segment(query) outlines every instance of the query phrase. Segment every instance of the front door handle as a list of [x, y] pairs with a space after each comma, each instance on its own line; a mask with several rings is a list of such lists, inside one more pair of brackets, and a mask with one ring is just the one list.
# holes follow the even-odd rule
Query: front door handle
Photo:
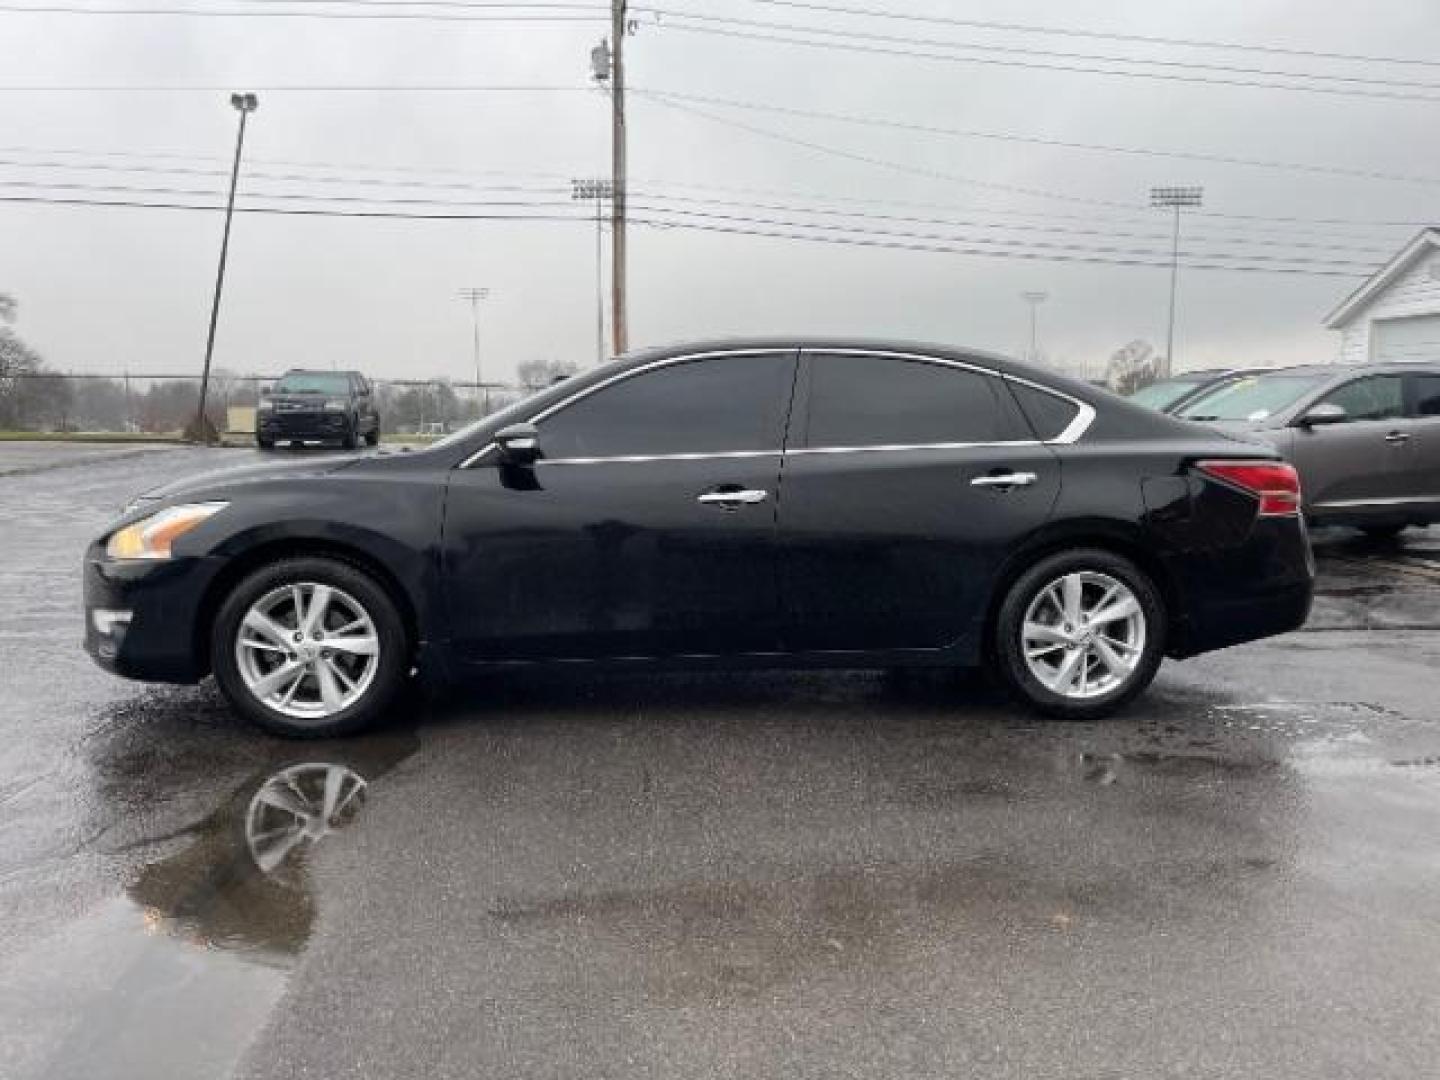
[[1389, 443], [1403, 443], [1409, 440], [1411, 437], [1410, 433], [1401, 431], [1393, 431], [1385, 435], [1385, 441]]
[[1013, 473], [989, 474], [973, 478], [970, 482], [970, 486], [998, 488], [1025, 487], [1035, 484], [1039, 479], [1036, 473], [1030, 472], [1011, 472]]
[[768, 491], [751, 489], [753, 490], [720, 490], [707, 492], [697, 497], [696, 501], [701, 504], [716, 505], [733, 509], [741, 505], [751, 505], [764, 502], [768, 497]]

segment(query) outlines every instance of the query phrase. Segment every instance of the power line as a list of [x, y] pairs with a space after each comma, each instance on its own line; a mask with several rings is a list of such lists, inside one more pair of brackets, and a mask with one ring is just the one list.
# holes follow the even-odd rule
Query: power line
[[[1249, 88], [1291, 91], [1366, 98], [1440, 103], [1440, 94], [1418, 94], [1395, 90], [1348, 88], [1151, 71], [1127, 70], [1070, 64], [1059, 64], [981, 56], [958, 55], [952, 52], [934, 52], [849, 41], [817, 40], [708, 25], [669, 22], [663, 25], [672, 30], [780, 45], [794, 45], [815, 49], [846, 51], [863, 54], [1035, 70]], [[1124, 63], [1159, 63], [1154, 61], [1127, 59]], [[1308, 79], [1339, 78], [1307, 74]], [[1440, 90], [1440, 84], [1412, 84], [1421, 87], [1435, 86]], [[977, 49], [990, 47], [968, 46]]]
[[[1098, 262], [1116, 265], [1166, 267], [1162, 253], [1147, 249], [1005, 241], [980, 241], [969, 238], [827, 226], [737, 215], [716, 215], [662, 209], [670, 218], [637, 217], [637, 223], [660, 228], [677, 228], [899, 249], [943, 251], [959, 254], [998, 256], [1066, 262]], [[313, 207], [278, 207], [239, 205], [234, 212], [303, 217], [367, 218], [407, 220], [589, 222], [588, 216], [570, 214], [425, 212], [364, 209], [347, 210]], [[1274, 258], [1234, 252], [1186, 252], [1186, 268], [1327, 276], [1364, 276], [1373, 271], [1373, 266], [1341, 262]], [[220, 205], [74, 197], [0, 195], [0, 202], [68, 206], [113, 207], [212, 212], [224, 209]], [[676, 215], [702, 219], [676, 221]]]
[[959, 18], [814, 2], [810, 0], [748, 0], [752, 3], [835, 14], [981, 29], [1159, 45], [1238, 51], [1352, 62], [1440, 67], [1440, 61], [1418, 58], [1344, 53], [1261, 43], [1244, 43], [1116, 32]]
[[[1081, 236], [1146, 240], [1167, 240], [1168, 234], [986, 222], [829, 210], [803, 206], [689, 198], [658, 192], [638, 193], [641, 207], [651, 212], [681, 214], [727, 220], [741, 220], [736, 216], [672, 205], [688, 203], [710, 208], [735, 209], [905, 224], [933, 225], [954, 228], [1034, 233], [1045, 236]], [[245, 199], [285, 202], [343, 203], [388, 206], [479, 207], [517, 209], [555, 208], [572, 204], [574, 199], [499, 199], [465, 200], [405, 197], [399, 198], [325, 193], [271, 192], [246, 190]], [[84, 192], [90, 194], [164, 196], [197, 198], [219, 193], [210, 189], [0, 179], [0, 188], [34, 191]], [[1345, 252], [1384, 256], [1388, 248], [1283, 242], [1254, 238], [1192, 238], [1197, 243], [1237, 244], [1264, 249], [1307, 250], [1330, 254]], [[752, 218], [757, 223], [832, 230], [848, 228], [843, 225]], [[1258, 260], [1271, 260], [1275, 257], [1227, 252]], [[1283, 261], [1315, 261], [1309, 255]]]
[[[649, 100], [664, 107], [697, 116], [712, 122], [825, 154], [925, 178], [991, 188], [1032, 197], [1057, 200], [1126, 211], [1134, 218], [1134, 208], [1131, 204], [1108, 200], [1094, 199], [976, 179], [912, 166], [899, 162], [858, 153], [811, 140], [802, 139], [714, 114], [697, 108], [651, 95]], [[1241, 221], [1336, 225], [1364, 225], [1408, 227], [1425, 227], [1426, 222], [1369, 222], [1353, 219], [1255, 215], [1199, 211], [1197, 215]]]
[[968, 42], [890, 34], [810, 24], [768, 22], [727, 15], [722, 16], [649, 6], [640, 9], [662, 16], [765, 30], [845, 38], [893, 44], [965, 50], [1057, 59], [1133, 64], [1188, 70], [1225, 73], [1426, 90], [1440, 90], [1440, 84], [1370, 76], [1354, 76], [1311, 71], [1278, 70], [1202, 61], [1070, 52], [1023, 46]]
[[1154, 148], [1087, 143], [1023, 135], [1014, 133], [953, 128], [886, 118], [800, 108], [660, 90], [635, 88], [635, 92], [657, 98], [753, 111], [761, 111], [788, 116], [950, 137], [973, 138], [1021, 143], [1056, 148], [1203, 162], [1420, 184], [1440, 185], [1440, 177], [1399, 174], [1319, 164], [1249, 158], [1185, 151], [1173, 151]]
[[[685, 196], [658, 190], [643, 189], [636, 194], [651, 209], [691, 212], [663, 204], [679, 204], [835, 218], [1054, 235], [1098, 236], [1145, 240], [1166, 240], [1168, 234], [1136, 232], [1106, 228], [1087, 228], [889, 214], [782, 203], [766, 203]], [[380, 198], [367, 195], [244, 190], [245, 198], [284, 201], [324, 201], [392, 205], [523, 207], [561, 206], [568, 202], [553, 188], [512, 185], [474, 185], [360, 178], [318, 177], [250, 171], [245, 180], [357, 185], [483, 193], [551, 195], [555, 198], [537, 200]], [[11, 179], [0, 177], [0, 187], [30, 190], [82, 191], [91, 193], [167, 195], [198, 197], [213, 194], [212, 190], [108, 184], [104, 185], [40, 179]], [[1194, 237], [1197, 242], [1236, 244], [1248, 247], [1352, 253], [1380, 256], [1390, 253], [1388, 247], [1348, 245], [1330, 240], [1322, 244], [1248, 236], [1235, 237]], [[70, 169], [93, 168], [126, 172], [153, 171], [160, 175], [215, 175], [219, 170], [127, 169], [106, 165], [90, 166], [69, 164]]]
[[836, 157], [908, 174], [1039, 198], [1128, 210], [1134, 209], [1131, 205], [1110, 200], [1096, 199], [978, 179], [883, 159], [800, 138], [717, 115], [695, 107], [652, 95], [648, 99], [666, 108], [690, 114], [721, 125], [745, 131], [762, 137]]

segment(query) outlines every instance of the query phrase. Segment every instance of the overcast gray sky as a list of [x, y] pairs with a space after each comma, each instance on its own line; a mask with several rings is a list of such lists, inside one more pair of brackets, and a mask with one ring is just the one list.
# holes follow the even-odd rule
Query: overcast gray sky
[[[842, 6], [1170, 38], [1198, 39], [1425, 60], [1426, 64], [1378, 64], [849, 16], [752, 0], [654, 0], [627, 43], [630, 83], [638, 89], [1041, 139], [1284, 162], [1411, 177], [1395, 180], [1066, 148], [857, 124], [633, 95], [629, 119], [634, 215], [648, 220], [898, 242], [875, 233], [922, 233], [949, 247], [1163, 263], [1169, 221], [1146, 205], [1152, 184], [1204, 184], [1206, 213], [1186, 218], [1186, 247], [1211, 262], [1351, 272], [1381, 264], [1423, 221], [1440, 219], [1440, 5], [1433, 0], [1145, 0], [831, 0]], [[0, 14], [0, 195], [213, 203], [220, 198], [236, 120], [222, 88], [257, 89], [262, 103], [249, 128], [240, 204], [360, 210], [577, 215], [566, 178], [609, 171], [608, 100], [588, 82], [589, 50], [607, 30], [599, 3], [596, 21], [530, 22]], [[488, 377], [507, 377], [526, 358], [593, 359], [595, 326], [594, 227], [586, 221], [433, 221], [239, 214], [215, 362], [260, 374], [296, 365], [360, 367], [375, 375], [471, 376], [470, 321], [459, 287], [489, 286], [482, 330]], [[637, 225], [631, 228], [632, 345], [719, 334], [801, 331], [894, 335], [1022, 352], [1028, 334], [1022, 290], [1043, 290], [1042, 345], [1057, 360], [1098, 364], [1129, 339], [1165, 340], [1167, 269], [911, 251]], [[193, 371], [201, 360], [221, 224], [218, 213], [0, 202], [0, 287], [20, 300], [20, 331], [59, 369]], [[1193, 269], [1182, 272], [1177, 354], [1181, 367], [1331, 359], [1336, 344], [1320, 320], [1361, 278]], [[1236, 81], [1293, 81], [1220, 68], [1319, 73], [1373, 81], [1323, 84], [1361, 92], [1347, 95], [1042, 70], [1032, 65], [1106, 66], [1056, 52], [1214, 65], [1144, 69]], [[750, 26], [739, 20], [852, 32], [877, 52], [853, 52], [729, 35], [808, 36]], [[1019, 50], [967, 53], [1006, 64], [925, 60], [916, 38]], [[283, 90], [279, 87], [547, 86], [535, 91]], [[257, 11], [257, 0], [147, 0], [146, 5]], [[494, 9], [414, 6], [411, 10], [474, 17]], [[345, 201], [265, 200], [260, 193], [342, 197]], [[695, 23], [654, 8], [734, 19]], [[440, 206], [437, 202], [548, 204], [528, 207]], [[210, 90], [124, 91], [133, 86], [214, 87]], [[336, 2], [328, 12], [379, 11]], [[98, 8], [142, 0], [82, 0]]]

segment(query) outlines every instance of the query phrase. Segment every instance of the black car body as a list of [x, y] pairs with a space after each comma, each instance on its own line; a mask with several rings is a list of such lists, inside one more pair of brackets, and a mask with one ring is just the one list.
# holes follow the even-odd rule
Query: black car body
[[360, 372], [312, 371], [293, 369], [286, 372], [261, 399], [256, 417], [256, 440], [261, 449], [283, 444], [313, 445], [331, 441], [352, 449], [363, 439], [370, 446], [379, 442], [380, 421], [372, 385]]
[[[306, 634], [320, 594], [352, 601], [327, 624], [338, 642], [359, 612], [377, 616], [364, 631], [426, 672], [451, 674], [517, 664], [999, 665], [1022, 696], [1055, 713], [1092, 716], [1143, 689], [1130, 684], [1070, 702], [1031, 687], [1002, 630], [1019, 618], [1057, 671], [1077, 649], [1119, 650], [1147, 683], [1162, 653], [1177, 658], [1296, 628], [1307, 617], [1314, 569], [1294, 494], [1260, 491], [1289, 472], [1272, 451], [1124, 403], [1105, 391], [994, 356], [942, 347], [846, 341], [745, 341], [643, 351], [565, 381], [421, 452], [298, 462], [191, 478], [142, 498], [96, 542], [86, 557], [87, 648], [105, 668], [133, 678], [192, 682], [215, 667], [223, 688], [253, 718], [278, 730], [318, 733], [355, 726], [359, 711], [308, 722], [246, 700], [231, 659], [273, 649], [276, 659], [247, 659], [249, 682], [265, 689], [320, 661]], [[1097, 618], [1110, 594], [1131, 597], [1113, 649], [1070, 622], [1071, 585]], [[168, 528], [166, 515], [201, 519], [176, 536], [167, 556], [133, 553]], [[348, 667], [338, 684], [290, 687], [298, 702], [360, 682], [360, 666]], [[285, 584], [302, 578], [315, 593], [288, 602]]]

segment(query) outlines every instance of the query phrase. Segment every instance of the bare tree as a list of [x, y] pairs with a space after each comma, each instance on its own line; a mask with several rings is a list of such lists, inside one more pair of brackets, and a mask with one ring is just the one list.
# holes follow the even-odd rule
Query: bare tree
[[1159, 369], [1159, 360], [1153, 347], [1146, 341], [1138, 339], [1130, 342], [1112, 355], [1106, 369], [1105, 380], [1108, 386], [1121, 395], [1128, 396], [1157, 380]]

